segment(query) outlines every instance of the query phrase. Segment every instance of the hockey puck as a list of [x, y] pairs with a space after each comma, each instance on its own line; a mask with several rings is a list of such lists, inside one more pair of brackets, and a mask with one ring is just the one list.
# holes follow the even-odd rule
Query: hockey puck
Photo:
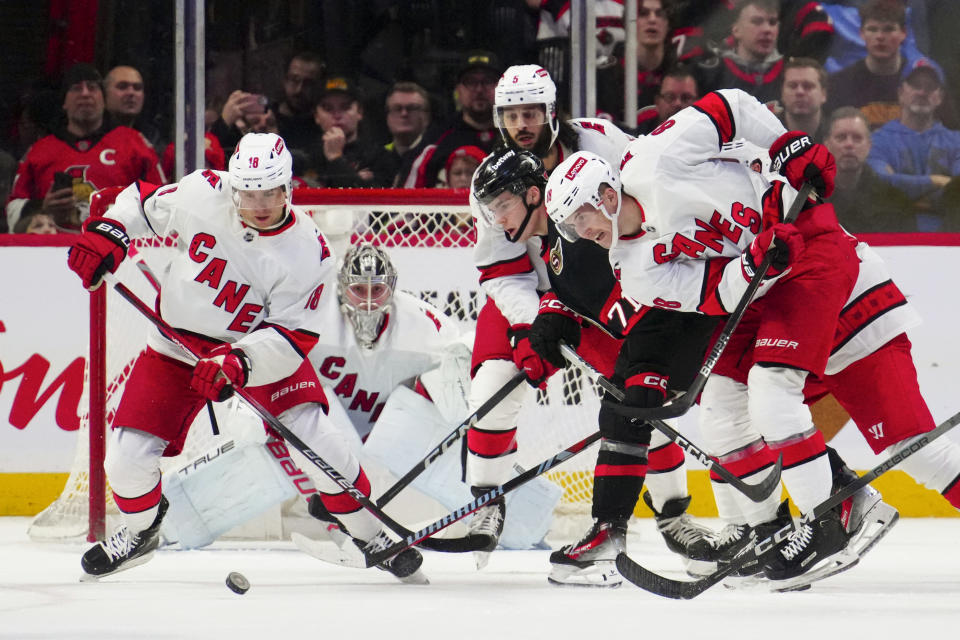
[[246, 577], [238, 572], [230, 572], [225, 581], [228, 588], [235, 593], [242, 595], [246, 593], [250, 588], [250, 584]]

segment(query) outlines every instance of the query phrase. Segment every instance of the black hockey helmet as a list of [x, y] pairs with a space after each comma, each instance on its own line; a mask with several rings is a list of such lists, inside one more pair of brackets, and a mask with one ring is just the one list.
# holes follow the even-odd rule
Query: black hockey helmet
[[504, 147], [499, 147], [481, 163], [474, 176], [472, 191], [487, 222], [492, 226], [496, 226], [492, 214], [487, 206], [504, 192], [509, 192], [523, 198], [530, 187], [535, 185], [539, 189], [541, 196], [539, 201], [531, 205], [524, 202], [527, 209], [527, 215], [522, 224], [513, 237], [506, 237], [509, 241], [516, 242], [528, 224], [534, 210], [542, 204], [547, 181], [547, 176], [542, 160], [536, 155], [528, 151]]

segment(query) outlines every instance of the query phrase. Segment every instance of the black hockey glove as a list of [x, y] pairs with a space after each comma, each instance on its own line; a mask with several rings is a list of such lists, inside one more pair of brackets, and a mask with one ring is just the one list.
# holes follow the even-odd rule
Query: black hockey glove
[[579, 346], [581, 333], [579, 321], [575, 313], [560, 302], [552, 292], [548, 292], [541, 299], [538, 315], [531, 326], [528, 334], [531, 348], [539, 355], [557, 368], [565, 368], [568, 364], [560, 350], [560, 343], [564, 342], [575, 348]]

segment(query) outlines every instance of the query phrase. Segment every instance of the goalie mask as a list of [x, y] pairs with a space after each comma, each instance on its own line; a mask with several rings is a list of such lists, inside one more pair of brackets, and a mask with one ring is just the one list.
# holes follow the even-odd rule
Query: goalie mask
[[342, 311], [352, 324], [358, 344], [364, 348], [373, 348], [385, 325], [385, 316], [390, 310], [397, 279], [397, 272], [385, 251], [367, 242], [350, 248], [346, 254], [338, 275], [338, 297]]
[[557, 112], [557, 92], [556, 87], [548, 72], [538, 65], [516, 65], [508, 68], [499, 81], [495, 90], [494, 105], [494, 122], [504, 140], [508, 145], [517, 146], [516, 142], [509, 136], [508, 128], [514, 128], [523, 123], [532, 125], [541, 124], [546, 125], [541, 131], [541, 136], [530, 150], [540, 156], [544, 156], [554, 143], [559, 132], [560, 123]]
[[[545, 202], [548, 215], [564, 238], [572, 242], [580, 238], [576, 230], [576, 216], [589, 214], [593, 210], [597, 210], [613, 223], [615, 232], [622, 198], [621, 184], [618, 172], [605, 160], [596, 154], [585, 151], [580, 151], [572, 155], [557, 166], [552, 173], [547, 184]], [[612, 214], [607, 211], [602, 201], [600, 189], [604, 183], [615, 189], [618, 195], [617, 208]]]
[[526, 214], [521, 224], [512, 235], [504, 231], [507, 241], [517, 242], [528, 225], [533, 213], [542, 203], [542, 195], [539, 201], [531, 204], [526, 201], [527, 190], [532, 186], [537, 186], [543, 195], [547, 182], [546, 174], [541, 158], [528, 151], [521, 151], [511, 148], [499, 148], [484, 160], [478, 168], [473, 179], [472, 194], [477, 200], [479, 209], [485, 221], [491, 226], [498, 229], [503, 229], [497, 222], [498, 214], [497, 209], [506, 204], [500, 196], [505, 193], [519, 197], [526, 209]]
[[292, 157], [282, 137], [268, 133], [249, 133], [241, 139], [229, 161], [229, 175], [233, 202], [244, 222], [261, 230], [276, 228], [284, 221], [287, 207], [291, 204], [292, 184]]

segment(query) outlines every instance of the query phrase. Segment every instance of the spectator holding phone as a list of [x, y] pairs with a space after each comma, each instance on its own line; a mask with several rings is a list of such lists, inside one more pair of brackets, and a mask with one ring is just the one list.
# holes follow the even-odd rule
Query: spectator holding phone
[[269, 110], [269, 100], [265, 95], [238, 90], [234, 90], [224, 103], [220, 113], [220, 117], [211, 125], [210, 130], [217, 138], [227, 157], [231, 156], [241, 137], [247, 132], [253, 130], [255, 124], [260, 123]]
[[165, 179], [154, 150], [139, 132], [126, 126], [104, 125], [104, 95], [101, 75], [91, 64], [79, 63], [66, 72], [63, 82], [63, 107], [66, 123], [32, 145], [19, 165], [6, 209], [8, 228], [14, 229], [19, 219], [39, 211], [52, 217], [59, 228], [77, 231], [88, 214], [90, 193], [109, 186], [125, 186], [139, 179], [162, 185]]

